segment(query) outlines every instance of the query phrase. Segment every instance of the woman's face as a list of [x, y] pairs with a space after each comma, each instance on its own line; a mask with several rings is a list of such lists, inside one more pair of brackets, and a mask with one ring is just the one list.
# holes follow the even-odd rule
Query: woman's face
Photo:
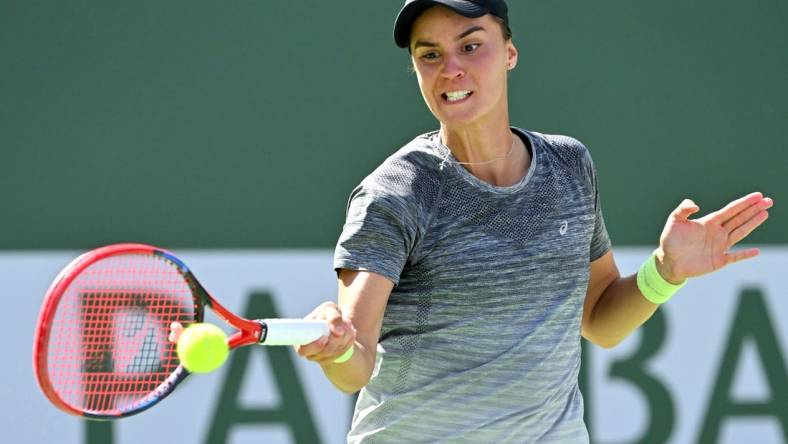
[[507, 82], [507, 72], [517, 61], [517, 51], [510, 40], [505, 40], [499, 23], [490, 14], [477, 18], [467, 18], [441, 6], [436, 6], [427, 10], [418, 17], [412, 26], [410, 46], [412, 61], [425, 102], [433, 114], [442, 124], [452, 128], [459, 128], [497, 118], [508, 119]]

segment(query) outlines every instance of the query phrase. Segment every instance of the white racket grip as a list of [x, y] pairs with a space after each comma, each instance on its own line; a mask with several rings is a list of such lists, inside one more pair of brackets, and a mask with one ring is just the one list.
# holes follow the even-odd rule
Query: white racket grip
[[329, 334], [329, 327], [327, 322], [323, 320], [283, 319], [263, 319], [259, 321], [263, 323], [267, 326], [267, 333], [264, 340], [259, 343], [267, 346], [280, 345], [302, 345], [310, 343], [320, 338]]

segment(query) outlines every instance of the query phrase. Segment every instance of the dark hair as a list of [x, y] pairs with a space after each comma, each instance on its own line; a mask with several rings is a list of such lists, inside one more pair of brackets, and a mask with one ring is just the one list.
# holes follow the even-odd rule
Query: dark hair
[[512, 33], [511, 29], [507, 23], [501, 18], [493, 15], [493, 19], [497, 22], [498, 22], [501, 27], [502, 32], [504, 40], [507, 41], [511, 39], [512, 39]]

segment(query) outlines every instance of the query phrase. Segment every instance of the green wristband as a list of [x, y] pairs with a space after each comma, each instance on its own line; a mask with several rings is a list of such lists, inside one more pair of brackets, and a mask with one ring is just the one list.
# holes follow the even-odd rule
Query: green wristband
[[656, 267], [656, 257], [653, 252], [646, 261], [641, 266], [637, 274], [637, 286], [646, 299], [655, 304], [662, 304], [670, 300], [674, 293], [676, 292], [686, 284], [687, 278], [681, 284], [673, 284], [665, 280], [659, 273]]
[[344, 353], [333, 361], [333, 363], [341, 364], [342, 363], [346, 362], [353, 356], [355, 347], [354, 345], [351, 345], [351, 347], [347, 349]]

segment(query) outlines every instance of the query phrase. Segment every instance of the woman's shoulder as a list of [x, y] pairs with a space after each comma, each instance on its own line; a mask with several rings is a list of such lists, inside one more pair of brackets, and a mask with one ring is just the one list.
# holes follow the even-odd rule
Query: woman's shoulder
[[575, 159], [579, 160], [590, 155], [589, 151], [585, 144], [576, 138], [565, 134], [552, 134], [542, 133], [534, 131], [522, 130], [530, 135], [532, 139], [536, 139], [537, 142], [541, 142], [548, 151], [564, 160], [571, 161]]
[[361, 185], [375, 189], [383, 193], [392, 193], [400, 196], [414, 194], [423, 194], [430, 189], [436, 189], [440, 181], [438, 173], [442, 159], [437, 153], [433, 145], [433, 133], [427, 133], [418, 136], [400, 148], [389, 156], [362, 181]]
[[535, 149], [540, 149], [541, 153], [554, 160], [557, 165], [570, 171], [571, 173], [586, 176], [593, 171], [594, 166], [590, 151], [583, 142], [574, 137], [562, 134], [549, 134], [526, 130], [521, 130], [529, 135], [533, 143], [540, 145]]

